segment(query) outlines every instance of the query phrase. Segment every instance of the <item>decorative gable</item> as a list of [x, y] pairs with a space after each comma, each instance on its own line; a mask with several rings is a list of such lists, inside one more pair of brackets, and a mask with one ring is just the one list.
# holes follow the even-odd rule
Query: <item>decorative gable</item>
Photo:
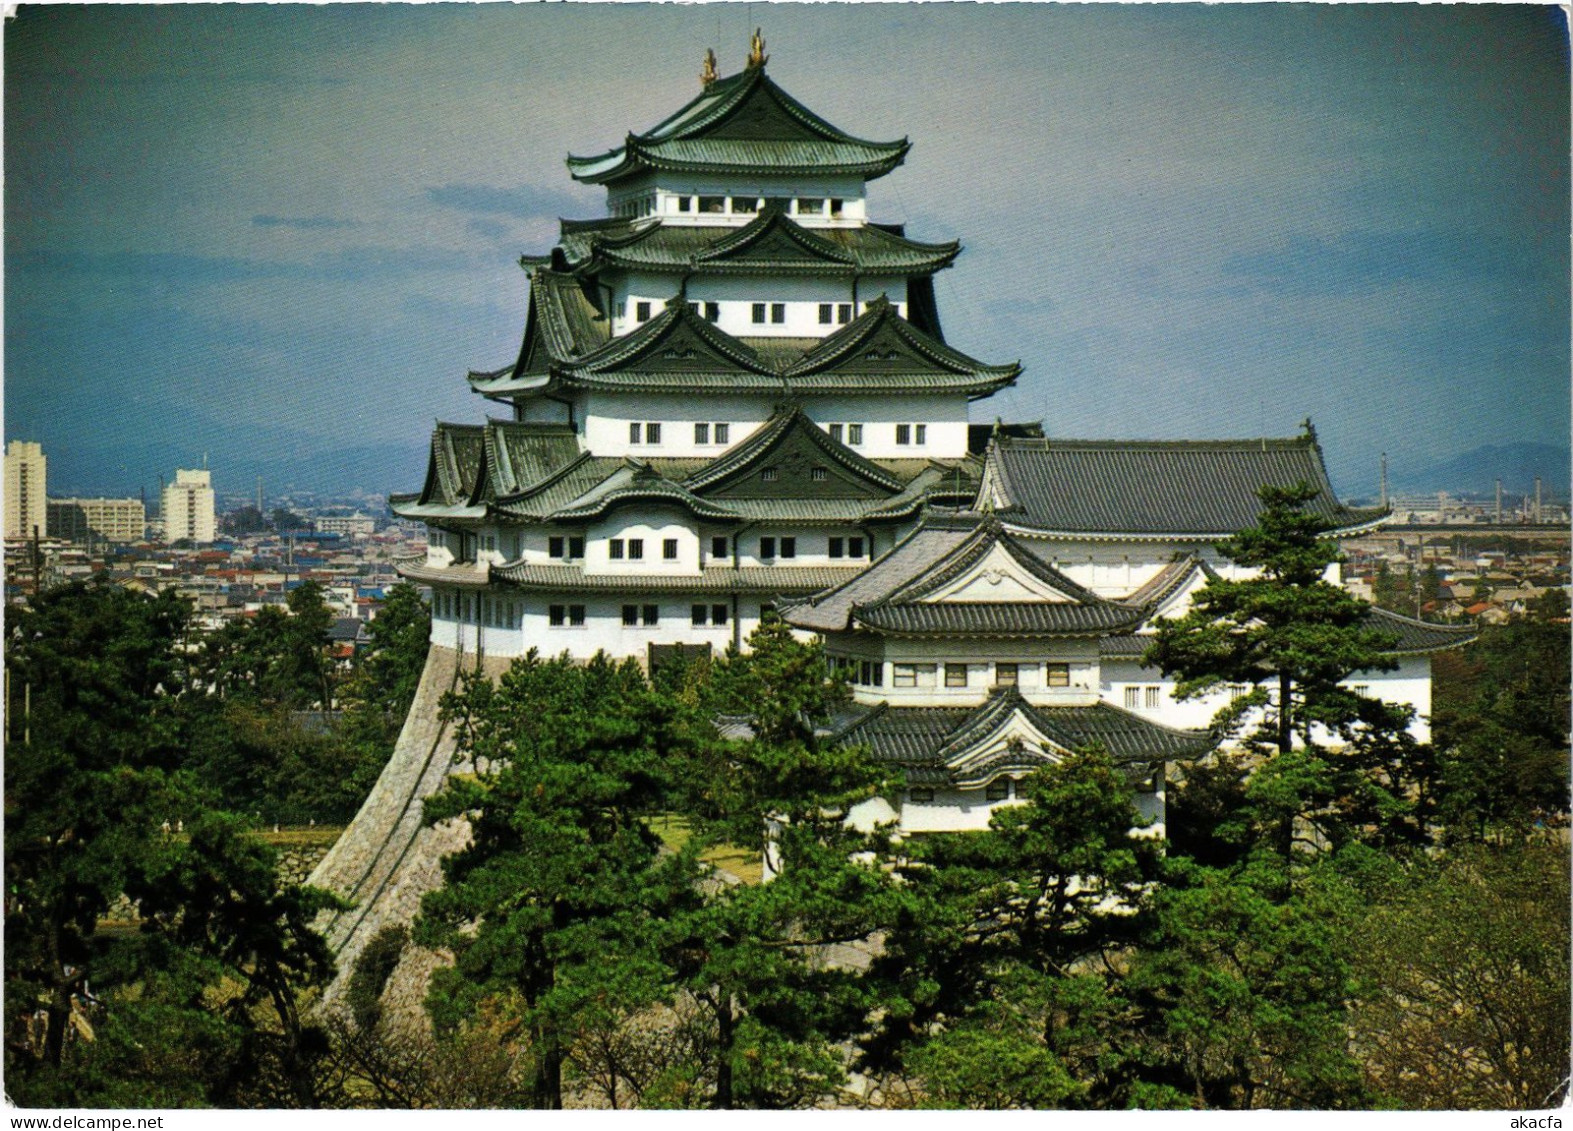
[[722, 481], [704, 491], [705, 496], [713, 498], [882, 499], [893, 493], [887, 487], [858, 474], [856, 470], [833, 458], [815, 434], [817, 427], [803, 418], [800, 424], [788, 428], [779, 439]]
[[923, 596], [920, 600], [924, 603], [1001, 603], [1022, 602], [1045, 603], [1079, 603], [1078, 597], [1052, 584], [1028, 569], [1002, 542], [996, 541], [980, 559], [954, 579]]
[[1058, 763], [1071, 752], [1045, 734], [1032, 722], [1023, 704], [1017, 703], [1014, 709], [998, 718], [992, 727], [981, 731], [967, 728], [940, 753], [954, 783], [961, 788], [978, 788], [1002, 773], [1012, 771], [1029, 772], [1046, 763]]

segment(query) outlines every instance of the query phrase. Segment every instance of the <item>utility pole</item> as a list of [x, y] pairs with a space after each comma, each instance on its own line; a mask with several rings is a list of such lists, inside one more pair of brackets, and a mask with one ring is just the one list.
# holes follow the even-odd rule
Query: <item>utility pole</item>
[[1385, 511], [1389, 509], [1389, 486], [1387, 453], [1382, 452], [1380, 463], [1380, 481], [1379, 498], [1380, 508]]
[[1503, 520], [1502, 509], [1502, 481], [1499, 477], [1495, 482], [1495, 524], [1500, 526]]

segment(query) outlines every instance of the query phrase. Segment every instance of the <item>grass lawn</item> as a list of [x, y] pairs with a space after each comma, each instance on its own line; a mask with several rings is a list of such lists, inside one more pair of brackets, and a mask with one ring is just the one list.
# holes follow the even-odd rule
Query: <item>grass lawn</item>
[[[749, 850], [731, 845], [720, 845], [702, 854], [701, 858], [704, 862], [733, 875], [749, 885], [762, 882], [762, 858], [760, 850]], [[675, 851], [683, 846], [692, 834], [686, 819], [672, 814], [650, 820], [650, 827], [667, 847]]]

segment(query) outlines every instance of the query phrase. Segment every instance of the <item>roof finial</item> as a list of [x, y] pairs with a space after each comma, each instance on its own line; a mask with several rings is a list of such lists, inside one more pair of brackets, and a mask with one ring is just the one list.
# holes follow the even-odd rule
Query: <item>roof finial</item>
[[765, 43], [761, 33], [763, 29], [757, 28], [751, 38], [747, 65], [748, 69], [761, 69], [768, 61], [769, 56], [764, 53]]
[[713, 49], [707, 48], [700, 77], [702, 89], [708, 89], [718, 78], [716, 57]]
[[1302, 422], [1302, 427], [1304, 436], [1310, 443], [1315, 444], [1318, 442], [1317, 432], [1309, 415]]

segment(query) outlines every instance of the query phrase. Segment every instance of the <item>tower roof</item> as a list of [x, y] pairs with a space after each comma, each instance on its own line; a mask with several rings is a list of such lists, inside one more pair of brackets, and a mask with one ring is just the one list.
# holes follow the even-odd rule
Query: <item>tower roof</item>
[[644, 133], [630, 133], [622, 146], [595, 157], [568, 156], [567, 165], [573, 178], [587, 184], [612, 184], [650, 170], [704, 173], [801, 175], [857, 175], [869, 180], [886, 174], [902, 163], [911, 144], [905, 139], [878, 143], [851, 136], [809, 110], [772, 81], [761, 64], [710, 84], [697, 97]]

